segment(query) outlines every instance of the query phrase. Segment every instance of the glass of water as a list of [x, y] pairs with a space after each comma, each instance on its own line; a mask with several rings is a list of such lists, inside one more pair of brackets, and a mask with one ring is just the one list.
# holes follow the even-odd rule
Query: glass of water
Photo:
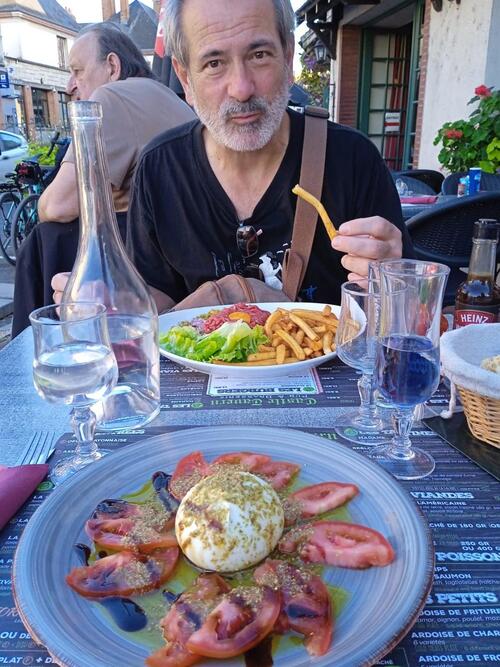
[[78, 470], [103, 456], [94, 440], [96, 417], [90, 407], [108, 395], [117, 382], [118, 372], [116, 359], [111, 347], [106, 321], [106, 307], [101, 304], [81, 302], [48, 306], [33, 311], [30, 315], [34, 341], [33, 380], [38, 394], [47, 402], [67, 404], [72, 407], [70, 420], [77, 442], [75, 454], [64, 458], [55, 466], [50, 476], [55, 485], [64, 480]]
[[390, 424], [382, 420], [375, 404], [373, 375], [375, 366], [375, 351], [380, 305], [379, 281], [370, 279], [357, 282], [345, 282], [341, 288], [341, 310], [336, 338], [336, 349], [338, 357], [346, 364], [362, 372], [358, 384], [360, 400], [360, 407], [347, 411], [335, 420], [334, 429], [342, 438], [361, 445], [378, 445], [391, 440]]

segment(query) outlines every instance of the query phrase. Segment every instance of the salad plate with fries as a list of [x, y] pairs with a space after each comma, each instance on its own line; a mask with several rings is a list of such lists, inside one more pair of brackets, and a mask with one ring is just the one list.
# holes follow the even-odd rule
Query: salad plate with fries
[[234, 378], [273, 377], [302, 373], [335, 357], [335, 338], [340, 310], [340, 306], [326, 304], [281, 302], [277, 303], [242, 303], [224, 306], [196, 308], [172, 312], [160, 316], [160, 353], [171, 360], [194, 370], [210, 374]]

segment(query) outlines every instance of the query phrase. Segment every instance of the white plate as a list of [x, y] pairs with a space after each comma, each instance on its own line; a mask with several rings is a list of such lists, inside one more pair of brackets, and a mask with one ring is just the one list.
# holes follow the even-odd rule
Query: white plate
[[[397, 558], [388, 567], [362, 570], [327, 567], [322, 576], [326, 583], [344, 590], [347, 596], [346, 604], [336, 612], [333, 644], [327, 654], [312, 661], [302, 645], [279, 649], [274, 656], [275, 667], [365, 667], [378, 661], [400, 641], [417, 619], [429, 593], [433, 574], [433, 552], [432, 539], [427, 523], [412, 498], [395, 479], [372, 461], [341, 444], [296, 430], [263, 427], [211, 426], [158, 435], [124, 448], [83, 469], [55, 490], [36, 512], [24, 530], [16, 553], [13, 571], [13, 591], [20, 616], [34, 640], [45, 645], [56, 663], [65, 667], [142, 667], [150, 649], [138, 640], [136, 634], [120, 632], [98, 604], [76, 594], [65, 582], [64, 576], [80, 562], [73, 548], [74, 543], [89, 542], [83, 525], [98, 503], [105, 498], [117, 498], [135, 491], [157, 470], [172, 471], [181, 457], [199, 448], [208, 460], [230, 451], [250, 451], [267, 454], [278, 460], [288, 460], [301, 465], [300, 480], [309, 485], [332, 480], [358, 484], [361, 493], [347, 505], [353, 522], [363, 524], [381, 532], [392, 544]], [[202, 660], [198, 667], [243, 667], [244, 660], [236, 658], [217, 662]]]
[[[293, 374], [299, 374], [309, 369], [317, 366], [335, 357], [335, 352], [325, 355], [289, 364], [260, 366], [242, 366], [220, 365], [187, 359], [160, 348], [160, 354], [179, 364], [197, 371], [218, 376], [232, 378], [267, 378], [285, 376]], [[229, 306], [202, 307], [167, 313], [159, 317], [159, 325], [160, 335], [172, 327], [183, 321], [188, 321], [215, 308], [222, 309]], [[302, 303], [278, 302], [276, 303], [259, 303], [253, 304], [264, 310], [272, 312], [278, 308], [289, 310], [296, 308], [321, 311], [325, 304], [313, 303]], [[340, 306], [331, 306], [333, 312], [338, 318], [340, 313]]]

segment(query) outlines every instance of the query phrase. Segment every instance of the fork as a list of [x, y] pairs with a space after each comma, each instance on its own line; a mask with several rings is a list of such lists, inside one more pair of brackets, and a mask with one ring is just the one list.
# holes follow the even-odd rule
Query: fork
[[45, 463], [54, 450], [55, 434], [50, 432], [42, 431], [36, 431], [33, 435], [27, 447], [15, 464], [17, 466], [29, 464], [36, 464]]

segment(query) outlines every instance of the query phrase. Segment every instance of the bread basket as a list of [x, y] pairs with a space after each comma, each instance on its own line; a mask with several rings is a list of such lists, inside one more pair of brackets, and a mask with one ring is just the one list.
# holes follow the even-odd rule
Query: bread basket
[[444, 333], [441, 338], [441, 357], [442, 371], [455, 385], [458, 390], [470, 430], [476, 438], [500, 449], [500, 374], [482, 369], [480, 365], [484, 358], [500, 355], [500, 323], [496, 324], [487, 324], [471, 325], [452, 331]]

